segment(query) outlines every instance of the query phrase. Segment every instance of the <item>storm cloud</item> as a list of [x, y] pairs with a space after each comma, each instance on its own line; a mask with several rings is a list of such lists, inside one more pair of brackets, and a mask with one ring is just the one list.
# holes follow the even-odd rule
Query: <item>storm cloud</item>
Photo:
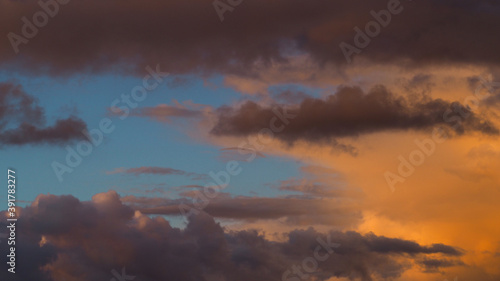
[[[49, 17], [46, 24], [33, 25], [33, 16], [43, 8], [35, 1], [21, 1], [1, 0], [0, 5], [5, 8], [0, 11], [0, 34], [8, 35], [0, 44], [0, 65], [25, 73], [36, 73], [47, 72], [57, 76], [78, 73], [116, 72], [142, 74], [143, 66], [159, 63], [172, 74], [187, 73], [251, 73], [256, 63], [287, 62], [290, 53], [306, 54], [319, 65], [330, 63], [343, 66], [347, 62], [338, 44], [345, 42], [354, 46], [355, 26], [364, 31], [366, 23], [376, 20], [369, 12], [387, 9], [388, 0], [367, 1], [320, 1], [278, 0], [271, 3], [265, 0], [245, 1], [230, 12], [224, 12], [224, 22], [221, 21], [211, 1], [204, 0], [182, 1], [126, 1], [67, 1], [67, 5], [54, 1], [40, 1], [54, 5], [49, 8], [55, 16]], [[490, 27], [500, 25], [500, 7], [498, 1], [450, 0], [425, 0], [421, 1], [395, 1], [402, 8], [402, 12], [392, 16], [390, 22], [359, 56], [376, 63], [404, 63], [410, 66], [430, 64], [473, 63], [485, 65], [498, 65], [500, 58], [497, 48], [500, 43], [500, 39], [492, 34]], [[23, 31], [27, 22], [32, 23], [31, 31]]]
[[[71, 196], [39, 195], [31, 205], [21, 210], [18, 225], [19, 254], [16, 280], [61, 280], [76, 281], [111, 280], [113, 270], [126, 273], [144, 281], [169, 280], [210, 280], [214, 278], [229, 280], [280, 280], [286, 270], [295, 264], [299, 264], [317, 249], [324, 255], [329, 252], [328, 259], [319, 263], [315, 276], [321, 281], [333, 277], [355, 277], [368, 281], [377, 276], [387, 278], [399, 276], [411, 266], [412, 262], [430, 255], [446, 257], [451, 260], [458, 260], [462, 254], [461, 250], [444, 244], [421, 245], [411, 241], [368, 234], [364, 235], [353, 231], [343, 232], [334, 231], [321, 233], [311, 228], [304, 230], [296, 230], [283, 234], [283, 241], [272, 241], [252, 230], [240, 231], [226, 231], [209, 216], [202, 214], [191, 217], [185, 229], [173, 228], [169, 222], [161, 217], [152, 218], [142, 214], [123, 204], [115, 191], [94, 195], [91, 201], [81, 201]], [[340, 245], [331, 252], [333, 244]], [[5, 262], [5, 255], [0, 261]], [[4, 270], [0, 276], [7, 274]], [[6, 244], [0, 244], [3, 249]]]

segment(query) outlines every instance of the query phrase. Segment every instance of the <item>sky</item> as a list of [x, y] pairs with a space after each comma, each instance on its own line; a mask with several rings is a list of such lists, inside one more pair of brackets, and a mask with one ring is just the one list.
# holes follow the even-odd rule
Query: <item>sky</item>
[[499, 1], [447, 0], [302, 1], [294, 0], [170, 0], [85, 1], [71, 0], [0, 0], [0, 111], [0, 169], [7, 173], [0, 194], [0, 279], [30, 281], [165, 281], [281, 280], [286, 281], [435, 281], [500, 280], [500, 175], [500, 60], [499, 49], [500, 5]]

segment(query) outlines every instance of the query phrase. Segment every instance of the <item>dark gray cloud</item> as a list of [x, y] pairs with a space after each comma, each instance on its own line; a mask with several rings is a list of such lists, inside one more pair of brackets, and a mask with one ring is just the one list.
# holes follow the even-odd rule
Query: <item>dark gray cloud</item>
[[[244, 281], [265, 280], [281, 280], [284, 272], [313, 254], [318, 246], [321, 256], [325, 255], [329, 247], [333, 250], [327, 259], [318, 263], [318, 270], [314, 274], [320, 281], [333, 277], [357, 277], [364, 281], [370, 281], [377, 276], [385, 278], [397, 277], [410, 267], [412, 261], [422, 260], [429, 255], [458, 260], [462, 253], [454, 247], [442, 244], [426, 246], [410, 241], [371, 234], [363, 235], [356, 232], [318, 232], [312, 228], [284, 233], [282, 242], [271, 241], [253, 231], [226, 231], [209, 216], [202, 214], [191, 217], [185, 230], [173, 227], [162, 217], [151, 218], [134, 212], [132, 208], [122, 204], [118, 195], [114, 191], [95, 195], [91, 201], [81, 201], [71, 196], [40, 195], [30, 206], [19, 210], [20, 216], [18, 222], [18, 266], [16, 275], [8, 280], [78, 281], [111, 280], [113, 270], [135, 276], [137, 280], [146, 281], [169, 280], [240, 280]], [[0, 276], [3, 281], [9, 273], [1, 271]], [[1, 243], [0, 247], [5, 253], [7, 243]], [[6, 255], [1, 255], [0, 262], [5, 264]], [[0, 226], [5, 229], [5, 222], [1, 222]], [[332, 249], [334, 243], [341, 245]], [[322, 244], [316, 239], [322, 239]]]
[[[71, 1], [67, 4], [59, 5], [59, 11], [43, 26], [34, 31], [17, 46], [20, 54], [16, 54], [7, 36], [0, 43], [0, 65], [22, 72], [39, 73], [46, 72], [57, 75], [66, 75], [79, 72], [102, 72], [113, 71], [143, 75], [143, 66], [159, 64], [172, 74], [187, 73], [251, 73], [256, 63], [286, 62], [287, 54], [294, 53], [309, 54], [319, 65], [329, 62], [339, 65], [345, 64], [346, 60], [339, 46], [342, 41], [354, 45], [355, 27], [364, 29], [367, 23], [374, 20], [369, 11], [387, 9], [388, 0], [362, 1], [278, 0], [271, 3], [265, 0], [245, 1], [231, 12], [225, 12], [225, 22], [220, 22], [211, 1], [202, 0], [180, 1], [162, 1], [148, 0], [126, 2], [115, 0], [108, 1], [90, 0], [86, 1]], [[404, 63], [410, 67], [429, 64], [472, 63], [490, 65], [498, 65], [500, 58], [497, 48], [500, 43], [494, 28], [500, 24], [500, 4], [495, 0], [484, 1], [466, 0], [424, 0], [420, 1], [401, 1], [402, 13], [392, 16], [391, 20], [358, 56], [379, 63]], [[13, 32], [22, 37], [23, 16], [31, 22], [35, 12], [42, 10], [37, 1], [23, 1], [1, 0], [0, 5], [5, 8], [0, 11], [0, 33], [6, 35]]]
[[[314, 98], [306, 98], [299, 104], [290, 104], [281, 106], [296, 115], [282, 130], [276, 133], [275, 137], [288, 143], [292, 143], [298, 140], [304, 140], [312, 142], [320, 142], [341, 137], [355, 137], [365, 134], [388, 131], [428, 130], [437, 125], [442, 125], [458, 134], [477, 132], [489, 135], [496, 135], [500, 132], [489, 120], [472, 112], [465, 106], [457, 102], [450, 102], [440, 99], [423, 98], [411, 101], [393, 94], [382, 86], [376, 86], [366, 93], [357, 87], [342, 87], [334, 94], [330, 95], [324, 99]], [[258, 133], [262, 128], [269, 128], [270, 121], [275, 115], [272, 107], [265, 107], [249, 101], [237, 108], [223, 107], [218, 109], [218, 120], [210, 133], [217, 135], [245, 136]], [[279, 122], [277, 126], [282, 126]]]
[[46, 126], [45, 115], [44, 111], [33, 97], [24, 92], [21, 86], [13, 83], [5, 82], [0, 84], [0, 144], [9, 145], [44, 144], [62, 144], [85, 138], [85, 136], [82, 132], [87, 129], [86, 124], [80, 119], [76, 117], [72, 117], [56, 120], [54, 125], [50, 126]]
[[461, 266], [465, 265], [462, 261], [458, 260], [443, 259], [425, 258], [423, 260], [419, 262], [425, 269], [425, 272], [439, 272], [440, 269], [450, 267], [457, 266]]

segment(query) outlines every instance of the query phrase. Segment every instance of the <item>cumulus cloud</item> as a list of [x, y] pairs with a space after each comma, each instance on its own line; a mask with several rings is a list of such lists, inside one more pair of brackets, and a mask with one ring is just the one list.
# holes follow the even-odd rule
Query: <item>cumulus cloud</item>
[[[324, 99], [316, 98], [307, 98], [298, 104], [289, 104], [281, 106], [296, 115], [275, 137], [288, 143], [292, 143], [299, 140], [318, 142], [344, 137], [352, 137], [372, 133], [389, 131], [428, 130], [437, 125], [442, 125], [459, 134], [478, 132], [489, 135], [496, 135], [500, 132], [491, 121], [470, 111], [467, 107], [457, 102], [450, 102], [440, 99], [423, 98], [413, 101], [395, 95], [382, 86], [376, 86], [366, 93], [358, 87], [342, 87], [334, 94], [328, 96]], [[252, 101], [248, 101], [237, 108], [227, 106], [218, 109], [218, 119], [211, 131], [212, 135], [225, 136], [244, 136], [258, 133], [262, 129], [268, 127], [275, 114], [273, 108], [260, 105]], [[460, 117], [461, 111], [465, 114], [466, 118]], [[460, 118], [460, 123], [455, 119]]]
[[[329, 245], [338, 244], [327, 260], [319, 263], [316, 275], [321, 281], [333, 277], [357, 277], [364, 281], [374, 280], [377, 276], [387, 278], [399, 276], [414, 263], [430, 255], [458, 261], [462, 253], [458, 248], [443, 244], [421, 245], [412, 241], [375, 235], [371, 233], [365, 235], [355, 232], [319, 232], [313, 229], [291, 231], [283, 234], [285, 238], [282, 242], [271, 241], [253, 231], [226, 231], [209, 216], [202, 214], [191, 217], [185, 229], [173, 228], [169, 222], [161, 217], [152, 218], [142, 214], [123, 204], [115, 191], [94, 195], [91, 201], [81, 201], [71, 196], [39, 195], [33, 203], [19, 212], [18, 249], [18, 280], [59, 280], [76, 281], [109, 280], [113, 278], [112, 269], [120, 273], [124, 267], [128, 275], [136, 276], [137, 280], [147, 281], [166, 280], [281, 280], [284, 272], [295, 264], [299, 264], [319, 246], [322, 257], [327, 253]], [[11, 274], [3, 271], [0, 276]], [[6, 263], [4, 255], [0, 261]], [[6, 244], [1, 244], [0, 248], [4, 248]], [[5, 228], [5, 221], [0, 223]]]
[[87, 127], [83, 120], [76, 117], [72, 117], [56, 120], [55, 124], [51, 126], [45, 126], [45, 112], [37, 103], [33, 97], [24, 92], [21, 85], [5, 82], [0, 84], [0, 144], [9, 145], [43, 144], [43, 143], [54, 144], [63, 144], [80, 139], [84, 139], [85, 135], [82, 133]]

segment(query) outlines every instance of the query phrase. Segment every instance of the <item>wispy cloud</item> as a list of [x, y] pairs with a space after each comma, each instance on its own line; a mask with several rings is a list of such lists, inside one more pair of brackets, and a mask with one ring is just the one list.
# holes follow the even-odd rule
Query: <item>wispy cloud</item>
[[117, 174], [132, 174], [136, 176], [145, 175], [179, 175], [188, 177], [194, 180], [203, 180], [208, 179], [208, 175], [202, 174], [194, 173], [176, 169], [165, 167], [160, 167], [142, 166], [144, 167], [130, 168], [117, 168], [111, 171], [106, 171], [106, 174], [110, 175]]

